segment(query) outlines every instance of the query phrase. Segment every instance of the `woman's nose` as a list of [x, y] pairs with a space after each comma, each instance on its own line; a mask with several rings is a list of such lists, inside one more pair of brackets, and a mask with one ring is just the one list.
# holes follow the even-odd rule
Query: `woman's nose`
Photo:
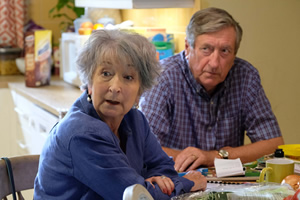
[[122, 84], [119, 78], [117, 77], [113, 77], [115, 78], [111, 79], [111, 83], [109, 89], [109, 91], [115, 93], [119, 93], [121, 90], [121, 84]]

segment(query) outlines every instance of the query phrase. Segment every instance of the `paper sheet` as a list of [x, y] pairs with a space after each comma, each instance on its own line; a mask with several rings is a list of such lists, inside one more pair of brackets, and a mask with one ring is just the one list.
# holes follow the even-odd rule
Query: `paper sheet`
[[240, 159], [239, 158], [235, 159], [221, 159], [215, 158], [214, 163], [217, 177], [224, 177], [233, 176], [244, 175], [245, 173], [243, 169], [243, 166]]

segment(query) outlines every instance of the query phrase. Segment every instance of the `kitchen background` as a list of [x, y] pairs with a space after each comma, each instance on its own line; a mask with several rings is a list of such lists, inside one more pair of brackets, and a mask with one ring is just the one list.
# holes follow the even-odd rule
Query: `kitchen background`
[[[122, 9], [98, 10], [89, 9], [89, 12], [97, 15], [110, 13], [111, 17], [115, 17], [117, 22], [132, 20], [135, 26], [142, 27], [164, 27], [168, 33], [174, 34], [175, 52], [178, 52], [184, 49], [185, 28], [194, 12], [200, 9], [213, 6], [226, 9], [243, 26], [244, 34], [238, 56], [249, 61], [259, 70], [264, 88], [279, 122], [283, 135], [286, 144], [300, 144], [299, 129], [300, 119], [299, 115], [300, 111], [300, 91], [299, 87], [300, 61], [300, 0], [247, 0], [243, 1], [237, 0], [195, 0], [192, 8], [167, 8], [145, 9]], [[62, 32], [59, 25], [62, 21], [62, 17], [53, 19], [49, 15], [49, 10], [55, 6], [57, 1], [26, 0], [28, 5], [28, 11], [27, 15], [28, 19], [32, 19], [35, 23], [47, 29], [52, 30], [54, 44], [59, 44]], [[19, 130], [12, 122], [2, 123], [8, 119], [14, 104], [8, 96], [10, 93], [0, 87], [0, 124], [3, 128], [1, 132], [1, 138], [7, 137], [10, 133], [10, 131], [15, 132]], [[0, 142], [0, 149], [1, 155], [9, 146], [7, 140], [3, 139]], [[75, 19], [76, 15], [69, 10], [65, 8], [61, 11]], [[14, 136], [9, 139], [16, 139]], [[64, 101], [63, 97], [60, 101]], [[246, 139], [246, 143], [250, 142]]]

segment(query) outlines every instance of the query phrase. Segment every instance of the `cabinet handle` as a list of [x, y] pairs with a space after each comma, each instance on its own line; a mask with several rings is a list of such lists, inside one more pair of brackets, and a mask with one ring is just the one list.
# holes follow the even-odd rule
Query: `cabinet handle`
[[43, 126], [40, 124], [39, 125], [39, 131], [41, 135], [45, 138], [49, 137], [48, 136], [47, 128]]
[[14, 108], [14, 109], [16, 113], [22, 116], [25, 115], [23, 111], [17, 107]]
[[17, 143], [21, 149], [27, 149], [27, 145], [26, 145], [22, 142], [21, 141], [17, 141]]
[[21, 116], [27, 121], [29, 120], [28, 114], [27, 116], [22, 110], [17, 107], [14, 108], [14, 109], [17, 114]]
[[27, 126], [35, 128], [34, 127], [34, 122], [31, 122], [29, 116], [23, 112], [20, 108], [16, 107], [14, 109], [17, 114], [19, 115], [19, 119], [22, 126], [22, 121], [26, 121], [24, 122], [28, 125]]

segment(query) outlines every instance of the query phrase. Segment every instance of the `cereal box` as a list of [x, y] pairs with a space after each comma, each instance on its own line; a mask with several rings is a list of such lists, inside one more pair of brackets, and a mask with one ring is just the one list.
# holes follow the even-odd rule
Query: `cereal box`
[[36, 31], [26, 33], [25, 38], [25, 64], [26, 68], [25, 77], [26, 87], [37, 87], [50, 84], [51, 72], [52, 61], [51, 54], [52, 47], [51, 43], [52, 33], [50, 30], [34, 30]]

